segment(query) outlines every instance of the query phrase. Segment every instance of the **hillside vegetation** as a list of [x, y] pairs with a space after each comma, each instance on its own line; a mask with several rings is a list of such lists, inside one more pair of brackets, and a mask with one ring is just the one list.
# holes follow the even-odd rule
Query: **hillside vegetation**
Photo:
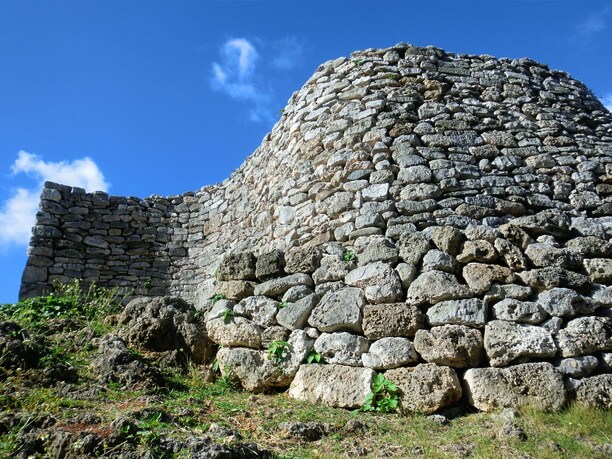
[[[428, 416], [417, 413], [405, 416], [393, 412], [355, 411], [327, 408], [290, 399], [283, 393], [253, 394], [239, 390], [230, 378], [221, 377], [215, 361], [201, 355], [197, 358], [185, 348], [155, 352], [123, 338], [126, 320], [119, 292], [92, 287], [84, 291], [77, 282], [59, 288], [54, 294], [0, 306], [0, 457], [33, 458], [55, 457], [60, 458], [230, 458], [273, 457], [277, 458], [338, 457], [484, 457], [507, 458], [610, 457], [612, 453], [612, 412], [571, 406], [556, 415], [529, 410], [488, 413], [450, 411]], [[195, 324], [202, 318], [197, 312], [184, 311]]]

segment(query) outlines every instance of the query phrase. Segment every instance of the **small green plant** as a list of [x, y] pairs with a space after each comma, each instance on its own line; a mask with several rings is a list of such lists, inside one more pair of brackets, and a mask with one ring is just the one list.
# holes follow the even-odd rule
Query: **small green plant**
[[153, 288], [153, 282], [151, 277], [148, 277], [144, 280], [143, 285], [144, 289], [148, 292], [149, 291]]
[[363, 60], [361, 59], [356, 59], [353, 61], [356, 66], [361, 66], [363, 64]]
[[221, 293], [216, 293], [209, 298], [209, 299], [214, 303], [220, 300], [225, 299], [226, 299], [225, 295]]
[[306, 358], [306, 362], [310, 364], [313, 363], [325, 363], [323, 356], [312, 347], [311, 347], [308, 352]]
[[289, 304], [289, 302], [281, 302], [278, 304], [278, 308], [281, 309], [282, 309], [288, 306]]
[[387, 79], [394, 80], [396, 81], [400, 79], [400, 75], [399, 74], [391, 73], [390, 74], [386, 74], [385, 77]]
[[371, 391], [366, 397], [365, 402], [360, 411], [369, 412], [378, 412], [387, 413], [397, 410], [399, 403], [399, 391], [398, 387], [381, 373], [376, 373], [371, 386]]
[[276, 365], [280, 365], [283, 359], [287, 354], [291, 346], [287, 341], [279, 340], [275, 340], [269, 343], [268, 350], [268, 357], [273, 360]]
[[222, 315], [221, 315], [223, 319], [225, 324], [230, 323], [235, 314], [233, 310], [231, 309], [225, 309], [222, 313]]
[[350, 249], [346, 249], [343, 253], [342, 257], [345, 262], [352, 262], [356, 260], [356, 254]]

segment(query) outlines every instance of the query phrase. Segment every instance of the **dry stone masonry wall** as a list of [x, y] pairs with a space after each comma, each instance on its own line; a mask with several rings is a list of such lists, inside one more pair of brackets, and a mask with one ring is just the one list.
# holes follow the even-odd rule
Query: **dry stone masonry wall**
[[[220, 347], [216, 355], [222, 371], [253, 392], [288, 387], [290, 396], [336, 406], [362, 406], [376, 372], [382, 372], [402, 389], [402, 410], [432, 412], [466, 401], [482, 411], [501, 406], [534, 405], [546, 410], [560, 409], [570, 397], [598, 406], [612, 406], [612, 117], [582, 83], [529, 59], [496, 59], [490, 56], [455, 55], [434, 47], [420, 48], [401, 43], [390, 49], [364, 51], [323, 64], [290, 100], [280, 120], [251, 157], [223, 183], [178, 196], [141, 199], [112, 197], [49, 183], [44, 189], [21, 289], [22, 298], [45, 292], [53, 282], [75, 278], [133, 288], [139, 294], [180, 296], [205, 312], [207, 336]], [[326, 363], [307, 363], [317, 353]]]

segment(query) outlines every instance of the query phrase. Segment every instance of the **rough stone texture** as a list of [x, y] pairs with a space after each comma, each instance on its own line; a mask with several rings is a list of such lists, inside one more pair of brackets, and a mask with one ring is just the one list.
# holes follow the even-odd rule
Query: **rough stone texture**
[[481, 360], [484, 352], [483, 343], [483, 338], [480, 331], [463, 325], [446, 325], [439, 327], [434, 327], [430, 330], [418, 330], [414, 339], [414, 346], [416, 350], [426, 362], [458, 368], [477, 367]]
[[576, 401], [581, 404], [591, 407], [603, 409], [612, 409], [612, 374], [604, 374], [583, 379], [576, 393]]
[[464, 387], [468, 401], [471, 405], [482, 411], [489, 411], [504, 407], [515, 408], [531, 406], [544, 411], [558, 411], [564, 406], [566, 399], [566, 392], [561, 374], [555, 370], [551, 363], [541, 362], [522, 364], [506, 368], [476, 368], [467, 370], [464, 375]]
[[373, 304], [394, 302], [402, 299], [402, 290], [400, 278], [395, 270], [388, 264], [380, 262], [375, 262], [355, 269], [349, 272], [345, 278], [345, 283], [351, 286], [363, 288], [367, 300]]
[[584, 356], [562, 359], [556, 366], [557, 370], [563, 375], [578, 379], [586, 377], [592, 374], [593, 371], [599, 366], [599, 362], [597, 358], [589, 355], [590, 356]]
[[314, 344], [314, 348], [324, 359], [327, 363], [354, 366], [361, 366], [361, 360], [362, 354], [368, 350], [368, 342], [364, 337], [344, 332], [338, 332], [336, 333], [322, 333], [317, 339]]
[[428, 303], [433, 304], [441, 301], [464, 298], [469, 296], [470, 292], [467, 286], [460, 284], [454, 275], [440, 271], [429, 271], [423, 273], [413, 281], [408, 289], [407, 296], [407, 301], [412, 304], [417, 305]]
[[262, 329], [244, 317], [235, 316], [228, 319], [220, 318], [213, 319], [207, 323], [207, 331], [211, 340], [222, 346], [246, 347], [253, 348], [259, 348], [261, 341], [261, 333]]
[[376, 341], [370, 345], [368, 352], [362, 355], [362, 360], [363, 366], [377, 370], [381, 370], [395, 368], [407, 365], [419, 361], [413, 344], [409, 339], [400, 337], [387, 337]]
[[429, 363], [420, 364], [415, 367], [398, 368], [385, 372], [385, 376], [397, 385], [401, 392], [401, 408], [403, 412], [410, 412], [433, 413], [458, 401], [462, 395], [462, 390], [460, 382], [454, 370], [450, 368]]
[[318, 296], [315, 294], [311, 294], [293, 303], [288, 303], [285, 307], [280, 309], [276, 315], [276, 319], [279, 324], [291, 330], [303, 328], [306, 326], [308, 319], [313, 308], [315, 307], [319, 300]]
[[359, 408], [364, 404], [366, 396], [371, 390], [371, 384], [375, 373], [372, 369], [327, 364], [323, 365], [315, 364], [301, 365], [289, 389], [289, 396], [296, 399], [334, 407], [351, 408]]
[[538, 303], [513, 299], [505, 299], [493, 305], [493, 317], [496, 319], [515, 322], [533, 324], [538, 324], [542, 322], [546, 319], [547, 315], [543, 308]]
[[251, 296], [242, 300], [235, 305], [233, 309], [236, 314], [245, 317], [254, 323], [263, 327], [267, 327], [276, 324], [275, 318], [278, 310], [278, 302], [267, 297], [263, 296]]
[[495, 320], [488, 323], [485, 328], [484, 343], [486, 353], [492, 366], [505, 366], [520, 359], [531, 358], [544, 358], [554, 357], [557, 351], [557, 348], [550, 333], [540, 327], [529, 325], [520, 324], [499, 320]]
[[[584, 85], [565, 74], [528, 59], [497, 59], [487, 56], [456, 55], [437, 48], [400, 44], [385, 50], [368, 49], [321, 65], [299, 91], [292, 95], [277, 124], [243, 165], [224, 182], [175, 196], [119, 197], [48, 182], [43, 187], [19, 297], [26, 298], [48, 292], [53, 283], [81, 279], [84, 285], [111, 286], [138, 296], [183, 298], [206, 318], [202, 328], [220, 344], [262, 352], [269, 341], [285, 337], [290, 329], [305, 333], [313, 341], [323, 333], [345, 330], [371, 339], [406, 336], [441, 325], [462, 325], [482, 329], [491, 316], [531, 323], [526, 325], [507, 322], [514, 333], [489, 346], [496, 362], [547, 359], [551, 334], [565, 353], [583, 355], [598, 351], [601, 364], [592, 375], [604, 372], [609, 330], [598, 318], [612, 318], [612, 289], [608, 287], [612, 244], [610, 179], [612, 143], [612, 116]], [[272, 319], [272, 308], [244, 307], [256, 296], [282, 302], [289, 309]], [[525, 332], [540, 347], [534, 353], [514, 342]], [[395, 316], [384, 312], [386, 305], [405, 300], [407, 308]], [[209, 301], [220, 293], [243, 304]], [[345, 281], [357, 285], [358, 295], [350, 294]], [[535, 302], [551, 317], [542, 320]], [[583, 332], [587, 325], [595, 328], [592, 335]], [[323, 300], [307, 299], [314, 292]]]
[[431, 326], [435, 326], [448, 324], [465, 325], [475, 327], [481, 327], [485, 325], [486, 319], [486, 307], [482, 300], [474, 298], [468, 299], [444, 301], [429, 308], [426, 313], [428, 321]]
[[417, 307], [403, 303], [392, 303], [388, 304], [366, 305], [363, 309], [363, 332], [368, 339], [374, 340], [389, 336], [408, 337], [412, 337], [418, 329], [422, 328], [425, 322], [425, 316]]
[[179, 298], [165, 297], [152, 298], [146, 297], [140, 297], [130, 301], [118, 318], [119, 335], [133, 346], [156, 352], [173, 351], [186, 352], [186, 356], [195, 363], [202, 363], [213, 355], [213, 345], [204, 330], [203, 324], [196, 317], [194, 308]]
[[582, 317], [570, 321], [566, 326], [557, 333], [557, 343], [563, 357], [569, 357], [588, 354], [599, 351], [608, 351], [612, 350], [612, 317]]
[[362, 314], [362, 309], [365, 304], [365, 297], [362, 290], [354, 287], [348, 287], [342, 289], [326, 293], [312, 311], [308, 322], [310, 326], [317, 328], [324, 332], [347, 331], [361, 332]]

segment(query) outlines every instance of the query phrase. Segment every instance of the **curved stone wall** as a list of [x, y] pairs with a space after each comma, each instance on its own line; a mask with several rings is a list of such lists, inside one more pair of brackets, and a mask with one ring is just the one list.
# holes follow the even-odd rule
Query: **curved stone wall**
[[[291, 386], [291, 395], [342, 406], [359, 404], [375, 370], [386, 371], [407, 393], [441, 380], [437, 399], [425, 407], [403, 402], [407, 409], [431, 411], [456, 402], [464, 394], [476, 407], [538, 402], [550, 391], [560, 396], [541, 405], [556, 409], [566, 394], [565, 384], [576, 390], [579, 378], [610, 371], [612, 344], [612, 261], [612, 117], [582, 83], [534, 61], [451, 54], [436, 48], [419, 48], [401, 44], [389, 49], [364, 51], [323, 64], [289, 102], [277, 124], [250, 158], [223, 183], [177, 197], [116, 198], [48, 183], [43, 193], [21, 290], [22, 297], [41, 293], [56, 279], [81, 278], [104, 285], [126, 285], [143, 294], [180, 296], [208, 311], [208, 333], [222, 347], [217, 359], [251, 390]], [[526, 401], [511, 390], [505, 402], [494, 397], [503, 387], [522, 378], [543, 393]], [[342, 393], [311, 390], [332, 376], [359, 385]], [[282, 363], [276, 366], [264, 350], [271, 341], [289, 341]], [[328, 365], [302, 365], [311, 346], [327, 359]], [[213, 305], [208, 299], [216, 294], [227, 297]], [[241, 376], [240, 368], [259, 368], [263, 373], [249, 371]], [[497, 391], [482, 391], [483, 380]]]

